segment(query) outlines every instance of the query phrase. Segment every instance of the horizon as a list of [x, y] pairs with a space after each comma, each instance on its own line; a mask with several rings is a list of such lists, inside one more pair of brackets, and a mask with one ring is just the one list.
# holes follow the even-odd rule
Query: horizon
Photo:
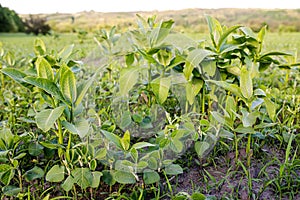
[[150, 1], [142, 0], [110, 0], [109, 2], [101, 0], [87, 0], [83, 2], [77, 1], [68, 4], [68, 1], [64, 1], [65, 5], [60, 5], [61, 1], [57, 0], [48, 1], [26, 0], [18, 1], [20, 0], [2, 0], [1, 5], [15, 11], [20, 14], [41, 14], [64, 13], [70, 13], [87, 12], [91, 11], [108, 13], [113, 12], [153, 12], [189, 9], [220, 9], [224, 8], [239, 9], [300, 9], [300, 1], [294, 2], [294, 0], [286, 0], [285, 2], [278, 0], [266, 0], [262, 2], [257, 0], [250, 2], [244, 2], [233, 0], [224, 1], [212, 0], [204, 2], [193, 0], [189, 0], [184, 2], [180, 1], [175, 3], [168, 0], [154, 0]]

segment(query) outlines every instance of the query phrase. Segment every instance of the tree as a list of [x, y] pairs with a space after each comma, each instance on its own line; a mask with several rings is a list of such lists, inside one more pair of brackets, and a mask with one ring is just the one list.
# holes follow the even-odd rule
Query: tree
[[0, 32], [23, 32], [24, 30], [24, 25], [21, 19], [16, 12], [6, 7], [2, 7], [0, 3]]
[[40, 34], [47, 35], [45, 34], [50, 34], [51, 27], [45, 22], [47, 22], [46, 18], [42, 18], [37, 16], [30, 15], [28, 20], [27, 18], [24, 23], [25, 25], [25, 31], [27, 34], [32, 33], [34, 33], [36, 35]]

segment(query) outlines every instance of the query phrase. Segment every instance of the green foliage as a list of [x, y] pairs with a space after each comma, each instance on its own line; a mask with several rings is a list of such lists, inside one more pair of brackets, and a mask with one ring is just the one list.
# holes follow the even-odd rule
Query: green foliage
[[[203, 168], [212, 163], [217, 167], [215, 161], [219, 155], [232, 155], [226, 151], [233, 151], [235, 156], [230, 163], [225, 160], [232, 169], [240, 168], [247, 178], [249, 191], [252, 191], [251, 162], [255, 151], [259, 151], [267, 145], [271, 144], [266, 138], [278, 141], [287, 145], [285, 157], [279, 168], [279, 178], [275, 178], [267, 184], [278, 186], [292, 181], [292, 176], [285, 174], [285, 170], [294, 171], [297, 167], [298, 148], [294, 148], [293, 144], [299, 142], [297, 136], [299, 116], [299, 81], [299, 72], [297, 60], [289, 54], [277, 51], [265, 51], [263, 45], [266, 27], [255, 33], [249, 28], [242, 26], [226, 27], [212, 17], [206, 16], [211, 38], [206, 42], [196, 42], [173, 31], [174, 20], [163, 20], [156, 22], [156, 16], [146, 19], [138, 15], [138, 27], [118, 35], [116, 26], [109, 31], [101, 30], [96, 33], [94, 39], [98, 46], [101, 65], [95, 68], [83, 65], [73, 57], [77, 47], [69, 45], [58, 51], [49, 49], [41, 39], [35, 40], [33, 51], [35, 55], [26, 60], [26, 65], [20, 64], [13, 53], [0, 50], [1, 62], [1, 105], [5, 112], [1, 112], [0, 147], [0, 172], [1, 196], [17, 198], [22, 196], [52, 198], [59, 190], [60, 194], [72, 198], [96, 198], [100, 188], [109, 190], [110, 197], [141, 199], [147, 199], [150, 190], [158, 200], [166, 183], [172, 199], [210, 199], [204, 195], [209, 191], [190, 194], [176, 191], [172, 186], [178, 175], [186, 173], [185, 156], [201, 166], [199, 179], [208, 177], [216, 183], [216, 178]], [[39, 181], [46, 185], [54, 185], [46, 189]], [[28, 189], [30, 185], [34, 185], [34, 192]], [[243, 155], [248, 163], [244, 165]], [[125, 194], [132, 189], [132, 193]], [[290, 185], [288, 188], [295, 191]], [[118, 188], [116, 192], [111, 190]]]
[[0, 3], [0, 32], [23, 32], [24, 30], [24, 25], [21, 19], [16, 12], [6, 7], [2, 7]]

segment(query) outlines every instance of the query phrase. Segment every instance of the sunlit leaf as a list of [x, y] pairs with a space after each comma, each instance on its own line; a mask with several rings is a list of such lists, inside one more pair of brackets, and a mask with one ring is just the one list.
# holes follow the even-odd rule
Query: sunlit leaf
[[52, 81], [44, 78], [41, 78], [31, 77], [28, 76], [24, 78], [25, 82], [26, 82], [35, 86], [43, 90], [47, 93], [60, 100], [65, 101], [65, 100], [57, 85]]
[[63, 166], [55, 165], [47, 172], [46, 176], [46, 180], [50, 182], [59, 182], [64, 180], [65, 171], [65, 167]]
[[62, 114], [65, 108], [65, 106], [61, 106], [54, 109], [47, 109], [42, 111], [38, 113], [37, 114], [35, 118], [36, 120], [37, 126], [45, 132], [46, 132], [53, 126], [55, 122]]
[[37, 38], [34, 43], [34, 51], [36, 55], [44, 55], [46, 52], [46, 47], [43, 41], [39, 38]]
[[160, 78], [157, 78], [151, 82], [151, 86], [153, 91], [155, 95], [158, 99], [159, 103], [163, 104], [166, 100], [168, 96], [170, 87], [171, 85], [171, 79], [168, 77], [162, 77], [164, 78], [158, 77]]
[[85, 189], [90, 186], [92, 185], [93, 181], [93, 175], [89, 168], [75, 168], [71, 173], [73, 177], [74, 183], [75, 183], [81, 187], [81, 189]]
[[53, 71], [51, 67], [51, 66], [46, 59], [42, 57], [38, 57], [35, 63], [36, 69], [37, 69], [37, 73], [38, 77], [45, 78], [50, 80], [54, 80], [54, 76]]
[[196, 142], [194, 147], [197, 154], [199, 158], [203, 158], [205, 156], [206, 152], [209, 148], [210, 147], [209, 143], [205, 142], [198, 141]]
[[120, 75], [119, 83], [120, 85], [120, 95], [124, 96], [128, 95], [128, 93], [133, 87], [137, 82], [138, 80], [139, 75], [138, 70], [139, 69], [135, 68], [131, 67], [133, 68], [125, 68], [121, 70]]
[[268, 98], [266, 98], [268, 97], [264, 98], [264, 100], [267, 112], [270, 118], [274, 123], [276, 119], [276, 113], [277, 105], [272, 101]]
[[243, 66], [241, 70], [240, 79], [240, 85], [241, 91], [243, 96], [248, 99], [252, 97], [253, 93], [253, 86], [252, 82], [251, 73], [247, 68], [246, 66]]
[[88, 120], [82, 118], [78, 120], [73, 124], [72, 124], [66, 121], [63, 121], [62, 124], [67, 130], [74, 134], [76, 134], [80, 136], [80, 138], [84, 138], [87, 134], [89, 130], [89, 125]]
[[175, 164], [171, 164], [167, 166], [166, 165], [165, 170], [166, 174], [171, 175], [176, 175], [181, 174], [183, 173], [183, 169], [179, 166], [181, 165]]
[[60, 80], [60, 85], [61, 91], [66, 100], [67, 100], [72, 103], [73, 103], [76, 101], [77, 91], [76, 85], [76, 81], [74, 73], [70, 70], [68, 66], [64, 65], [63, 64], [62, 69], [63, 69]]
[[123, 128], [123, 130], [127, 128], [125, 127], [128, 127], [132, 122], [131, 115], [130, 111], [126, 111], [122, 113], [120, 125], [119, 125], [122, 130]]
[[145, 170], [143, 173], [143, 179], [145, 184], [152, 184], [160, 181], [160, 177], [158, 173], [156, 171], [150, 170]]
[[92, 176], [93, 178], [92, 183], [90, 187], [95, 188], [97, 188], [98, 187], [100, 183], [100, 179], [103, 174], [99, 171], [94, 171], [93, 173], [92, 171]]
[[129, 149], [130, 145], [130, 134], [128, 130], [124, 133], [124, 134], [120, 141], [122, 146], [123, 150], [127, 151]]
[[135, 177], [132, 173], [123, 171], [116, 171], [113, 175], [114, 179], [118, 182], [122, 184], [134, 184], [136, 182], [136, 178]]

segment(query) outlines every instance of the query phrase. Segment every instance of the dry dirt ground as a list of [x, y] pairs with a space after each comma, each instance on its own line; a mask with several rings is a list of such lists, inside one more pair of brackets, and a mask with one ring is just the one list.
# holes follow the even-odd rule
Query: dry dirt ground
[[[273, 180], [278, 179], [280, 164], [284, 162], [285, 155], [285, 151], [278, 151], [275, 149], [264, 149], [265, 159], [252, 158], [251, 163], [249, 176], [252, 181], [250, 182], [243, 168], [240, 163], [236, 163], [234, 158], [235, 156], [234, 152], [229, 153], [217, 161], [214, 166], [208, 165], [210, 166], [202, 167], [195, 163], [176, 179], [172, 181], [173, 185], [176, 185], [174, 193], [182, 192], [186, 192], [190, 194], [194, 192], [200, 192], [208, 196], [215, 197], [215, 199], [235, 199], [248, 200], [253, 199], [272, 200], [283, 199], [281, 200], [290, 199], [300, 199], [300, 165], [296, 169], [296, 173], [286, 177], [292, 178], [293, 188], [299, 193], [293, 194], [288, 191], [284, 191], [286, 181], [283, 177], [282, 181], [279, 186], [283, 189], [281, 197], [274, 181]], [[246, 156], [245, 151], [243, 148], [240, 152], [239, 161], [246, 166]], [[249, 184], [253, 184], [250, 187], [253, 189], [249, 189]]]

